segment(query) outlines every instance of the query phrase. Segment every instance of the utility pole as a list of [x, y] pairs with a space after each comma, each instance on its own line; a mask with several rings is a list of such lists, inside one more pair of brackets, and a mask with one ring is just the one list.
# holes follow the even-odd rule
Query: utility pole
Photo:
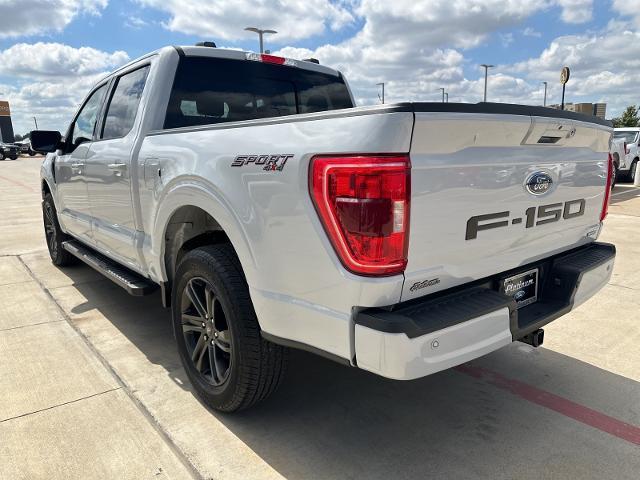
[[450, 102], [449, 101], [449, 96], [448, 92], [445, 92], [446, 99], [446, 103]]
[[484, 94], [483, 101], [486, 102], [487, 100], [487, 90], [488, 70], [490, 68], [492, 68], [496, 65], [483, 64], [479, 65], [485, 69], [484, 84]]
[[547, 107], [546, 106], [547, 100], [547, 86], [548, 82], [545, 81], [541, 83], [545, 84], [544, 85], [544, 95], [543, 106]]
[[38, 130], [38, 126], [36, 117], [34, 115], [33, 119], [35, 124], [35, 130]]
[[378, 96], [380, 100], [383, 105], [385, 102], [385, 83], [383, 82], [375, 84], [378, 86], [381, 86], [381, 91], [382, 93], [381, 98], [379, 94]]
[[446, 102], [445, 101], [445, 88], [441, 87], [440, 88], [440, 89], [442, 93], [442, 103]]
[[247, 27], [243, 30], [248, 31], [250, 31], [259, 34], [260, 53], [264, 53], [264, 49], [263, 36], [265, 34], [274, 34], [278, 33], [277, 31], [269, 29], [262, 29], [255, 27]]

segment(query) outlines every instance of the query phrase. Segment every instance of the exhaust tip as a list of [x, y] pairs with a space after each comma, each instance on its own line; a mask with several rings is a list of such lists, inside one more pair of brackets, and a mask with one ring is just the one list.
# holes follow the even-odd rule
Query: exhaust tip
[[544, 340], [544, 329], [539, 329], [526, 335], [520, 339], [521, 342], [526, 343], [536, 348], [542, 345]]

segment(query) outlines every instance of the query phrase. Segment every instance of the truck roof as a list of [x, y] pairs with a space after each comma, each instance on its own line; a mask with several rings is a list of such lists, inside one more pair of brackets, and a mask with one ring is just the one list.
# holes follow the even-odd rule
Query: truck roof
[[253, 52], [236, 49], [211, 47], [205, 46], [167, 46], [139, 57], [118, 68], [102, 79], [107, 78], [128, 67], [144, 59], [152, 56], [175, 51], [182, 56], [193, 56], [253, 61], [262, 61], [267, 63], [280, 64], [284, 66], [299, 68], [335, 76], [341, 76], [340, 72], [336, 70], [310, 61], [302, 60], [298, 60], [277, 56], [270, 54], [261, 54]]

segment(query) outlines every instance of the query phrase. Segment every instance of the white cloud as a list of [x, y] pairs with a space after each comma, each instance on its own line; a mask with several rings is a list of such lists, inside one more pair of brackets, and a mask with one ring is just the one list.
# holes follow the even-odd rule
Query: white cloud
[[65, 76], [82, 76], [111, 69], [126, 62], [129, 58], [125, 51], [117, 51], [110, 53], [87, 47], [76, 48], [58, 43], [47, 43], [39, 42], [34, 44], [18, 43], [5, 50], [0, 52], [0, 63], [3, 75], [10, 75], [35, 78]]
[[562, 8], [562, 12], [561, 17], [563, 21], [567, 23], [578, 24], [584, 23], [590, 21], [592, 18], [593, 0], [557, 0], [557, 2]]
[[108, 0], [0, 0], [0, 38], [39, 35], [50, 32], [60, 32], [76, 17], [81, 14], [98, 15], [107, 6]]
[[540, 32], [530, 27], [526, 27], [522, 32], [523, 35], [526, 36], [539, 38], [543, 35]]
[[42, 43], [30, 44], [20, 43], [0, 52], [0, 62], [3, 76], [14, 80], [13, 85], [3, 85], [0, 89], [4, 94], [3, 98], [10, 102], [12, 109], [12, 118], [16, 133], [24, 134], [33, 127], [33, 116], [38, 117], [39, 128], [61, 130], [65, 129], [78, 104], [96, 82], [108, 72], [128, 61], [128, 55], [121, 50], [110, 53], [87, 47], [75, 48], [60, 43]]
[[550, 90], [557, 100], [560, 96], [559, 73], [564, 64], [570, 66], [572, 72], [570, 81], [567, 85], [568, 98], [576, 98], [588, 101], [606, 101], [609, 105], [609, 113], [617, 114], [628, 105], [638, 103], [637, 86], [640, 79], [640, 32], [620, 29], [608, 30], [596, 34], [565, 36], [554, 39], [539, 56], [513, 65], [503, 67], [505, 71], [540, 81], [548, 81]]
[[170, 30], [200, 36], [206, 39], [219, 40], [217, 39], [234, 40], [253, 38], [255, 34], [244, 31], [244, 27], [251, 26], [273, 29], [279, 33], [272, 38], [279, 42], [305, 38], [324, 33], [326, 29], [337, 30], [353, 21], [353, 16], [344, 5], [328, 0], [280, 0], [276, 2], [243, 0], [231, 2], [227, 0], [137, 0], [143, 5], [161, 10], [169, 14], [169, 19], [164, 26]]
[[[482, 88], [463, 77], [464, 60], [462, 50], [479, 45], [496, 31], [517, 25], [528, 16], [548, 6], [545, 2], [534, 0], [435, 0], [430, 1], [396, 0], [392, 2], [375, 0], [362, 0], [353, 11], [364, 20], [364, 27], [355, 36], [341, 43], [324, 45], [312, 51], [307, 49], [283, 48], [277, 53], [295, 58], [316, 57], [323, 63], [339, 69], [345, 73], [359, 104], [375, 103], [377, 96], [376, 82], [386, 82], [386, 96], [390, 101], [425, 100], [438, 100], [440, 86], [451, 91], [450, 100], [478, 101], [482, 99]], [[507, 32], [502, 39], [507, 46], [514, 38]]]

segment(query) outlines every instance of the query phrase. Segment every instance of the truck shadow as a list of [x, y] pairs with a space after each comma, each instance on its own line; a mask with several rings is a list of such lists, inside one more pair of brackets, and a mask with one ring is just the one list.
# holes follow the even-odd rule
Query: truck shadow
[[[392, 381], [300, 351], [291, 351], [289, 372], [281, 388], [268, 400], [248, 411], [226, 416], [213, 411], [194, 413], [213, 416], [279, 474], [290, 479], [364, 478], [369, 479], [432, 478], [544, 478], [572, 476], [578, 478], [636, 478], [631, 473], [640, 471], [640, 458], [637, 454], [637, 446], [572, 419], [454, 368], [410, 383]], [[640, 383], [541, 347], [536, 349], [517, 343], [471, 363], [475, 367], [491, 370], [590, 407], [633, 424], [640, 424]], [[95, 280], [87, 279], [86, 267], [80, 266], [64, 271], [73, 279], [83, 277], [83, 281], [73, 286], [87, 300], [72, 307], [70, 312], [82, 331], [83, 315], [96, 310], [144, 355], [149, 364], [135, 367], [152, 371], [162, 367], [177, 389], [191, 390], [178, 360], [170, 325], [170, 312], [161, 307], [158, 293], [144, 298], [133, 298], [95, 273]], [[205, 459], [216, 452], [199, 451], [190, 453]], [[127, 372], [118, 372], [128, 384]]]

